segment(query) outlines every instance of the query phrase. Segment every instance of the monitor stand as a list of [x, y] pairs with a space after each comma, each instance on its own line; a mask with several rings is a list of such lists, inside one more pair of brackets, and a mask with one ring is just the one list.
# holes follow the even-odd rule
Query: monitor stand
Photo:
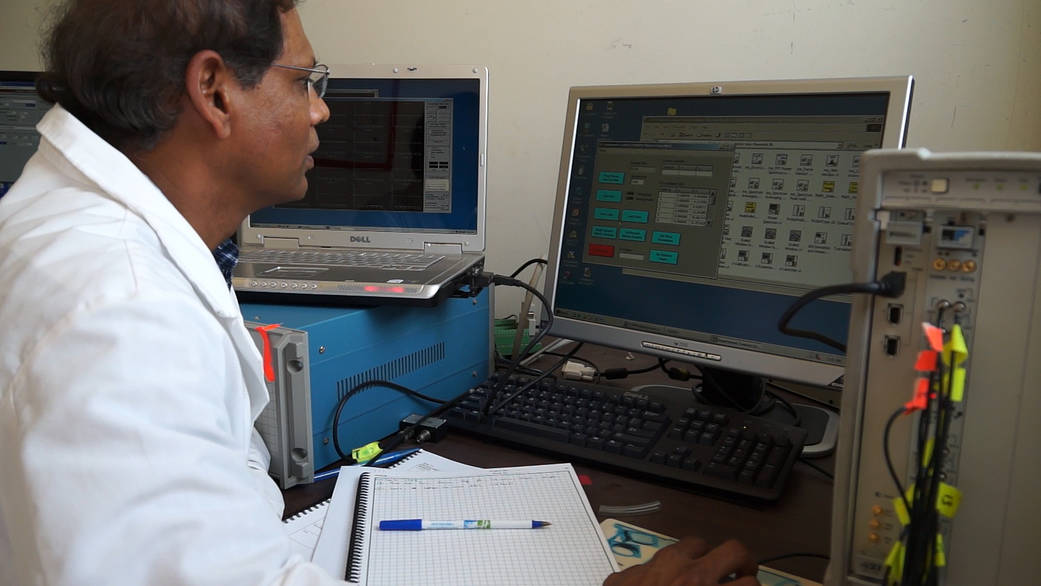
[[[742, 410], [754, 415], [789, 425], [796, 423], [792, 413], [766, 392], [766, 384], [762, 377], [717, 368], [699, 367], [703, 378], [701, 384], [695, 386], [694, 395], [705, 403]], [[816, 406], [803, 404], [791, 404], [799, 415], [799, 426], [808, 432], [801, 456], [811, 458], [827, 456], [835, 450], [838, 434], [838, 414]]]

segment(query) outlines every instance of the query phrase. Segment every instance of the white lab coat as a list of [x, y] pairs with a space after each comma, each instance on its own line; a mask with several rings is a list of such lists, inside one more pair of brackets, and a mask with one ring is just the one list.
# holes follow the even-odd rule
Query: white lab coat
[[40, 122], [41, 143], [19, 180], [0, 202], [0, 580], [5, 584], [332, 584], [334, 580], [314, 565], [293, 555], [281, 518], [282, 497], [266, 473], [269, 456], [252, 425], [268, 400], [259, 354], [245, 329], [239, 308], [204, 242], [157, 188], [129, 160], [57, 105]]

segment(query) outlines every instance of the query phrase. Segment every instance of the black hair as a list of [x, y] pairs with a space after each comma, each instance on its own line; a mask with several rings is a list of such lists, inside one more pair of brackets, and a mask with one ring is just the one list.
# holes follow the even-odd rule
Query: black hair
[[61, 105], [102, 138], [120, 150], [153, 148], [162, 133], [173, 127], [180, 112], [178, 103], [184, 92], [185, 74], [188, 62], [198, 52], [206, 49], [217, 51], [244, 87], [254, 87], [283, 49], [281, 14], [294, 8], [297, 0], [70, 0], [58, 9], [42, 52], [47, 70], [37, 80], [37, 90], [44, 99]]

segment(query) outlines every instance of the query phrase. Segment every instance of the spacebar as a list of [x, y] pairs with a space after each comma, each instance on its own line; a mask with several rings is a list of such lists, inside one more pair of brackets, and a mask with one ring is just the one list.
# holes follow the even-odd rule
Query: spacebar
[[506, 417], [500, 417], [495, 419], [495, 427], [526, 433], [535, 436], [564, 442], [568, 442], [570, 433], [566, 430], [514, 418]]

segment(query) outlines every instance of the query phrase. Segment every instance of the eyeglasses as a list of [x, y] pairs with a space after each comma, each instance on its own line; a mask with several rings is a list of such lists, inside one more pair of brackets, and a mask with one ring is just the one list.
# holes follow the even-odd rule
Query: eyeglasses
[[328, 65], [322, 64], [317, 64], [312, 68], [273, 63], [272, 66], [285, 69], [310, 72], [310, 75], [307, 80], [308, 85], [313, 88], [318, 98], [323, 98], [327, 88], [330, 73]]

